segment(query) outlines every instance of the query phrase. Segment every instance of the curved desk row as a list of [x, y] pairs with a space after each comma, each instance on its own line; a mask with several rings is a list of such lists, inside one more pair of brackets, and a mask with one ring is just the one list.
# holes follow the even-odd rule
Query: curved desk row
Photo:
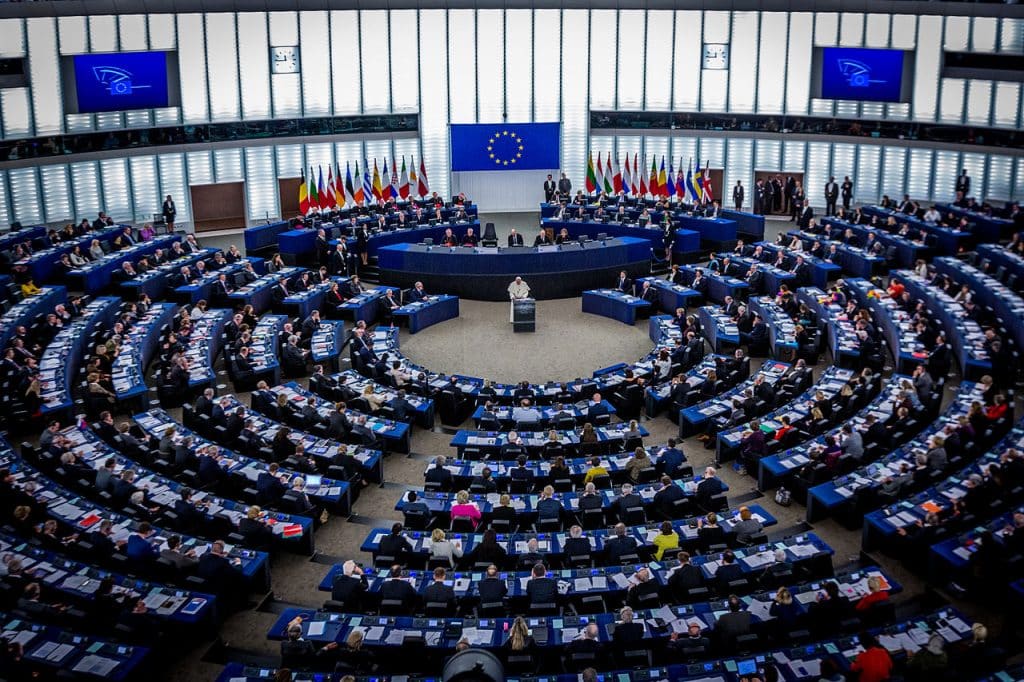
[[382, 279], [406, 288], [421, 280], [428, 290], [443, 290], [455, 295], [481, 300], [508, 300], [507, 287], [516, 276], [523, 276], [531, 288], [531, 295], [538, 300], [578, 296], [580, 290], [599, 287], [614, 279], [620, 270], [639, 275], [648, 266], [650, 259], [650, 241], [633, 237], [623, 237], [600, 242], [572, 243], [546, 247], [478, 248], [458, 247], [454, 248], [404, 244], [385, 247], [377, 251]]

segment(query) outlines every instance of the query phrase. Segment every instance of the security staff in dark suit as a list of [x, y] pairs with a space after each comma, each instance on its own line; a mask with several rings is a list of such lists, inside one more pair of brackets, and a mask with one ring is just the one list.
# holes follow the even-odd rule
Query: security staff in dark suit
[[545, 200], [546, 203], [550, 203], [554, 202], [557, 185], [551, 174], [548, 174], [546, 179], [543, 185]]
[[826, 207], [826, 216], [832, 216], [836, 214], [836, 207], [839, 194], [839, 187], [835, 181], [834, 176], [831, 176], [825, 186], [824, 191]]
[[573, 185], [564, 172], [562, 173], [558, 183], [558, 190], [563, 199], [567, 199], [569, 196]]
[[964, 199], [970, 194], [971, 178], [967, 173], [967, 169], [962, 169], [961, 174], [957, 177], [955, 185], [955, 191], [961, 194]]
[[811, 219], [815, 216], [812, 208], [808, 202], [800, 212], [797, 220], [797, 224], [800, 229], [806, 229], [809, 227]]
[[740, 180], [738, 180], [733, 190], [733, 200], [736, 211], [741, 211], [745, 195], [745, 190]]
[[841, 186], [841, 194], [844, 211], [850, 210], [852, 200], [853, 188], [853, 184], [849, 176], [845, 176], [844, 181]]

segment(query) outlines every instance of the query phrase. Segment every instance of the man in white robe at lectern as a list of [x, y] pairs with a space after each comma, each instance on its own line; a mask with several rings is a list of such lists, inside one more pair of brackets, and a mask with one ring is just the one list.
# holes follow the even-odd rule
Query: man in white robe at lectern
[[530, 288], [527, 283], [522, 280], [522, 278], [517, 276], [513, 282], [509, 285], [507, 290], [510, 297], [510, 323], [514, 322], [514, 301], [529, 298], [530, 292]]

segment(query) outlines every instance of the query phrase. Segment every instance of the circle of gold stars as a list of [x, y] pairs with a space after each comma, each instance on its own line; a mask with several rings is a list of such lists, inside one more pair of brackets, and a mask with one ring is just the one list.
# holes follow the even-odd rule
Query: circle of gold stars
[[[507, 166], [516, 164], [518, 160], [522, 158], [524, 148], [522, 138], [515, 133], [507, 130], [495, 132], [495, 135], [488, 140], [487, 151], [490, 159], [494, 161], [495, 165]], [[507, 159], [501, 157], [495, 154], [494, 145], [502, 138], [510, 138], [516, 148], [516, 152], [514, 156]]]

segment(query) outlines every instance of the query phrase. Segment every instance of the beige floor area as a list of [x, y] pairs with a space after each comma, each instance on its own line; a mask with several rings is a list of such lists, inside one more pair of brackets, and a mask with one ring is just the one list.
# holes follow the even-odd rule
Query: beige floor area
[[[580, 298], [539, 302], [537, 314], [539, 328], [535, 334], [514, 334], [508, 322], [508, 304], [461, 301], [461, 316], [412, 336], [402, 331], [401, 349], [410, 358], [437, 371], [458, 372], [502, 381], [568, 379], [589, 375], [596, 369], [618, 362], [632, 362], [645, 354], [651, 347], [646, 320], [631, 328], [616, 321], [581, 313]], [[452, 454], [449, 432], [415, 429], [412, 440], [413, 456], [391, 454], [385, 461], [386, 486], [366, 489], [356, 505], [353, 520], [334, 518], [317, 533], [316, 541], [319, 552], [369, 563], [370, 557], [357, 549], [372, 527], [373, 520], [400, 520], [393, 507], [404, 489], [422, 485], [422, 474], [428, 460], [436, 454]], [[328, 596], [315, 588], [329, 567], [303, 556], [279, 554], [272, 560], [273, 594], [280, 601], [316, 608]], [[229, 617], [220, 630], [224, 644], [251, 652], [277, 656], [278, 644], [265, 639], [276, 614], [252, 608]], [[836, 570], [860, 559], [860, 536], [828, 520], [813, 527], [834, 549]], [[223, 666], [201, 660], [208, 654], [209, 645], [196, 646], [165, 671], [169, 680], [213, 680]], [[804, 507], [797, 504], [782, 509], [768, 495], [757, 500], [780, 520], [771, 535], [808, 529], [803, 525]], [[754, 492], [754, 479], [737, 473], [727, 466], [720, 473], [730, 486], [730, 500]], [[885, 567], [905, 586], [904, 598], [916, 598], [925, 590], [920, 581], [893, 562], [885, 562]], [[676, 426], [663, 416], [643, 423], [651, 433], [648, 443], [659, 443], [676, 434]], [[683, 445], [689, 461], [697, 468], [712, 464], [713, 451], [690, 438]], [[509, 225], [536, 225], [536, 217], [502, 216], [498, 234], [505, 234]], [[221, 245], [241, 241], [240, 235], [201, 239], [205, 243]], [[789, 224], [771, 223], [770, 236]]]

